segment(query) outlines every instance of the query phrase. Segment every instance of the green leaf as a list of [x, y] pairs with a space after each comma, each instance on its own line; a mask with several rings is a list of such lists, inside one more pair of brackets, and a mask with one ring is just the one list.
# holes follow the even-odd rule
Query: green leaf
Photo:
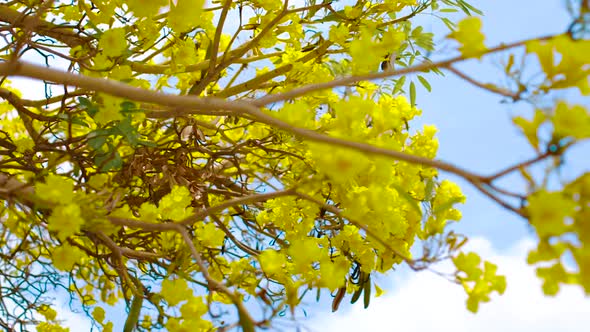
[[452, 208], [454, 204], [459, 203], [462, 201], [462, 198], [453, 198], [446, 202], [437, 206], [437, 208], [433, 210], [433, 215], [437, 215], [439, 213], [449, 209], [450, 208]]
[[313, 21], [315, 23], [323, 23], [333, 21], [338, 22], [342, 20], [344, 18], [346, 18], [346, 16], [343, 9], [335, 12], [332, 12], [321, 19]]
[[124, 101], [120, 104], [121, 110], [121, 112], [125, 114], [137, 112], [141, 112], [142, 110], [137, 108], [135, 103], [134, 103], [130, 101]]
[[433, 189], [434, 189], [435, 182], [432, 178], [428, 178], [426, 181], [425, 190], [425, 201], [431, 201], [435, 193]]
[[116, 126], [113, 128], [116, 128], [117, 132], [127, 140], [131, 146], [136, 147], [139, 143], [139, 135], [135, 127], [132, 126], [131, 122], [131, 118], [128, 116]]
[[471, 5], [465, 1], [463, 0], [458, 0], [459, 4], [463, 6], [468, 8], [469, 9], [473, 12], [479, 15], [483, 15], [483, 12], [476, 8]]
[[149, 141], [145, 140], [138, 140], [137, 143], [139, 145], [141, 145], [149, 147], [158, 147], [158, 145], [154, 142]]
[[471, 14], [468, 7], [465, 6], [460, 3], [458, 4], [462, 11], [467, 15], [471, 16]]
[[428, 92], [431, 92], [431, 86], [428, 82], [423, 76], [419, 75], [418, 74], [418, 79], [422, 85], [426, 88]]
[[73, 117], [67, 114], [61, 113], [57, 115], [58, 118], [71, 123], [74, 124], [80, 125], [88, 128], [90, 127], [82, 118], [78, 117]]
[[445, 76], [444, 73], [445, 72], [443, 72], [438, 68], [434, 68], [429, 71], [432, 72], [436, 74], [441, 76]]
[[422, 26], [419, 26], [415, 28], [411, 33], [411, 37], [417, 38], [416, 37], [422, 34], [423, 28]]
[[414, 82], [412, 81], [410, 84], [410, 103], [412, 107], [414, 107], [416, 103], [415, 104], [416, 98], [416, 90]]
[[119, 153], [115, 149], [112, 145], [110, 145], [107, 153], [96, 155], [94, 159], [95, 165], [99, 167], [101, 172], [105, 172], [109, 171], [113, 169], [117, 169], [121, 167], [123, 163], [123, 161]]
[[79, 97], [77, 98], [80, 105], [84, 108], [88, 108], [93, 105], [92, 104], [92, 103], [88, 98], [84, 97]]
[[400, 196], [404, 198], [416, 212], [420, 215], [422, 215], [422, 211], [419, 206], [417, 200], [411, 196], [408, 192], [398, 185], [392, 184], [392, 187], [397, 191]]
[[370, 274], [369, 274], [364, 284], [364, 308], [367, 309], [370, 303], [371, 291], [371, 287]]
[[392, 94], [394, 94], [401, 91], [406, 79], [406, 76], [401, 76], [397, 81], [392, 91]]
[[78, 97], [78, 101], [81, 107], [81, 108], [85, 109], [88, 114], [89, 114], [93, 119], [95, 115], [99, 110], [98, 106], [90, 101], [90, 100], [84, 97]]
[[101, 171], [107, 171], [115, 169], [120, 169], [123, 163], [123, 161], [119, 153], [115, 151], [113, 158], [110, 159], [101, 169]]
[[255, 23], [248, 23], [250, 24], [245, 24], [242, 26], [242, 30], [253, 30], [257, 29], [260, 25], [261, 24]]
[[354, 292], [350, 303], [353, 304], [357, 302], [360, 297], [361, 293], [362, 294], [364, 287], [365, 276], [364, 272], [361, 271], [359, 277], [359, 288]]
[[350, 303], [353, 304], [357, 302], [360, 297], [361, 293], [362, 295], [363, 288], [359, 288], [354, 292]]
[[146, 112], [146, 110], [141, 108], [137, 108], [137, 104], [129, 101], [125, 101], [120, 104], [121, 108], [120, 112], [126, 115], [128, 115], [134, 113]]
[[107, 137], [103, 136], [96, 136], [88, 139], [88, 144], [92, 149], [97, 150], [101, 150], [102, 146], [106, 143], [107, 139]]
[[447, 18], [441, 18], [441, 19], [445, 25], [450, 29], [448, 30], [455, 31], [455, 23], [454, 23]]
[[112, 127], [110, 128], [98, 129], [93, 131], [88, 134], [88, 144], [95, 150], [101, 150], [102, 146], [108, 141], [108, 136], [118, 135], [118, 130]]

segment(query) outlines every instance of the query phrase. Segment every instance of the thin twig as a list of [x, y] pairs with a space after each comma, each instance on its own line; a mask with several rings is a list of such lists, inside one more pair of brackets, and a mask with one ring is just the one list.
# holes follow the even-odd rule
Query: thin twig
[[200, 271], [208, 284], [210, 291], [219, 291], [227, 295], [237, 309], [240, 317], [240, 321], [246, 320], [245, 324], [240, 324], [243, 326], [255, 326], [256, 322], [245, 307], [242, 299], [239, 295], [233, 292], [222, 283], [212, 278], [204, 261], [200, 254], [197, 250], [193, 242], [184, 226], [177, 224], [174, 225], [177, 226], [177, 230], [181, 235], [184, 241], [188, 246], [192, 256], [196, 261]]
[[272, 199], [284, 196], [293, 195], [295, 194], [295, 188], [291, 188], [286, 190], [262, 194], [257, 194], [235, 198], [235, 199], [228, 200], [218, 205], [202, 210], [187, 218], [179, 222], [179, 224], [188, 225], [194, 224], [195, 222], [203, 219], [207, 216], [220, 212], [226, 209], [231, 207], [240, 205], [266, 201]]
[[513, 172], [521, 168], [530, 166], [531, 165], [543, 160], [552, 155], [551, 151], [548, 151], [535, 157], [506, 168], [503, 170], [497, 172], [490, 176], [482, 177], [482, 181], [489, 183], [495, 180]]
[[[425, 72], [433, 69], [442, 67], [446, 68], [453, 64], [468, 59], [463, 56], [458, 56], [449, 59], [437, 62], [432, 62], [426, 61], [420, 64], [411, 67], [374, 73], [346, 77], [327, 82], [307, 85], [287, 92], [269, 95], [256, 100], [252, 103], [257, 106], [263, 106], [281, 101], [289, 100], [301, 96], [306, 95], [312, 92], [329, 89], [342, 86], [345, 86], [362, 81], [369, 81], [393, 77], [420, 72]], [[507, 44], [503, 44], [486, 50], [483, 54], [489, 54], [521, 46], [532, 40], [547, 40], [555, 37], [558, 35], [551, 35], [538, 38], [528, 39]]]
[[396, 249], [392, 247], [384, 240], [380, 236], [369, 229], [364, 224], [360, 222], [345, 216], [341, 210], [329, 204], [319, 201], [312, 197], [306, 194], [300, 192], [296, 192], [295, 195], [301, 198], [314, 203], [327, 211], [346, 219], [352, 224], [366, 232], [367, 235], [374, 239], [397, 256], [406, 262], [411, 268], [415, 270], [420, 270], [424, 268], [417, 265], [417, 261], [410, 258], [402, 254]]
[[480, 82], [470, 77], [461, 71], [452, 66], [447, 66], [446, 69], [450, 71], [457, 76], [469, 83], [482, 89], [510, 98], [514, 101], [520, 100], [520, 96], [518, 93], [514, 92], [491, 85]]

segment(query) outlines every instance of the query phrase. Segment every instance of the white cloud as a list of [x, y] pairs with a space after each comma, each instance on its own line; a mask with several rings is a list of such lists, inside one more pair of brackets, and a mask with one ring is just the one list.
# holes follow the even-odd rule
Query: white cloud
[[533, 245], [532, 241], [525, 239], [507, 251], [497, 251], [486, 239], [472, 239], [470, 249], [478, 252], [486, 259], [498, 264], [500, 273], [506, 275], [508, 286], [504, 296], [494, 296], [491, 302], [482, 304], [477, 314], [469, 313], [464, 305], [466, 296], [461, 287], [450, 283], [437, 275], [428, 272], [404, 274], [403, 277], [393, 276], [389, 279], [393, 284], [386, 288], [393, 289], [389, 293], [371, 301], [370, 307], [366, 310], [359, 304], [334, 314], [324, 313], [303, 324], [314, 331], [402, 331], [406, 332], [447, 331], [459, 332], [476, 331], [480, 332], [513, 331], [525, 332], [586, 331], [590, 325], [590, 298], [585, 298], [581, 289], [574, 287], [564, 287], [556, 298], [545, 297], [542, 293], [540, 280], [535, 276], [534, 269], [525, 264], [526, 253]]

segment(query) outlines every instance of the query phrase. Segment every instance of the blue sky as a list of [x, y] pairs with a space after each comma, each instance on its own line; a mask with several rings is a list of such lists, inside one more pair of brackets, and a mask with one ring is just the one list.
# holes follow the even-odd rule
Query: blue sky
[[[419, 96], [417, 102], [423, 111], [422, 122], [435, 124], [439, 129], [438, 137], [440, 142], [439, 158], [453, 162], [470, 170], [484, 173], [491, 173], [524, 159], [534, 156], [532, 149], [511, 122], [512, 115], [530, 112], [530, 105], [523, 103], [501, 103], [502, 97], [487, 92], [471, 85], [448, 72], [444, 78], [434, 75], [429, 76], [433, 90], [430, 94], [424, 91]], [[547, 0], [543, 1], [525, 0], [517, 1], [501, 0], [499, 1], [471, 1], [485, 13], [482, 19], [486, 42], [488, 46], [565, 31], [570, 21], [562, 0]], [[468, 203], [462, 208], [464, 219], [457, 228], [472, 235], [486, 236], [501, 249], [511, 245], [527, 234], [527, 229], [522, 221], [490, 201], [460, 179], [452, 178], [461, 183], [468, 198]], [[457, 67], [483, 82], [502, 83], [502, 69], [497, 65], [492, 64], [505, 60], [505, 56], [492, 55], [481, 61], [473, 60]], [[581, 167], [589, 167], [572, 155], [568, 160], [573, 162], [568, 166], [568, 175], [580, 174]], [[507, 188], [519, 185], [513, 177], [503, 182]], [[445, 31], [445, 27], [440, 24], [430, 24], [434, 31]], [[577, 149], [575, 155], [582, 157], [581, 150]], [[421, 18], [428, 22], [437, 22], [430, 18]]]
[[[547, 298], [542, 295], [539, 282], [525, 262], [526, 252], [534, 243], [524, 221], [494, 204], [463, 181], [445, 174], [444, 176], [459, 182], [468, 198], [467, 203], [462, 207], [463, 219], [455, 229], [471, 237], [470, 247], [499, 265], [500, 271], [508, 276], [508, 288], [505, 296], [492, 298], [492, 303], [482, 305], [480, 313], [473, 315], [464, 308], [465, 295], [462, 289], [429, 272], [415, 274], [403, 269], [379, 279], [380, 286], [386, 289], [386, 294], [372, 301], [370, 308], [364, 311], [362, 304], [352, 305], [343, 302], [338, 313], [332, 314], [326, 297], [319, 305], [311, 304], [306, 308], [310, 318], [302, 322], [305, 328], [316, 331], [468, 331], [583, 331], [590, 325], [590, 299], [584, 298], [579, 288], [566, 288], [555, 298]], [[449, 73], [443, 78], [433, 75], [426, 75], [432, 86], [432, 93], [419, 89], [417, 104], [423, 111], [423, 116], [412, 124], [417, 128], [424, 124], [435, 124], [439, 129], [439, 158], [462, 166], [470, 170], [489, 173], [531, 156], [533, 152], [511, 122], [511, 116], [531, 110], [527, 104], [500, 104], [501, 98], [472, 86]], [[483, 23], [487, 46], [564, 31], [570, 22], [563, 0], [478, 1], [470, 0], [472, 4], [484, 11]], [[460, 65], [461, 69], [485, 82], [500, 83], [501, 70], [491, 64], [502, 59], [496, 56]], [[565, 176], [571, 178], [587, 170], [590, 166], [583, 156], [590, 155], [590, 146], [586, 143], [569, 155]], [[440, 42], [447, 30], [441, 22], [424, 14], [417, 21], [436, 33]], [[67, 319], [73, 331], [86, 330], [87, 321], [83, 316], [59, 314]], [[504, 183], [506, 187], [521, 185], [516, 178], [508, 178]], [[588, 99], [567, 95], [568, 100], [588, 104]], [[13, 80], [29, 90], [33, 83], [23, 80]], [[440, 269], [449, 268], [443, 264]]]

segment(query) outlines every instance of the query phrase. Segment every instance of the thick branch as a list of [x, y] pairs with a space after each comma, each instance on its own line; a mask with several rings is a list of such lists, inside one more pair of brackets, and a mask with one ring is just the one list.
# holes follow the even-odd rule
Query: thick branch
[[[350, 84], [361, 81], [396, 76], [439, 68], [443, 68], [464, 60], [464, 57], [460, 56], [434, 63], [424, 63], [408, 68], [363, 75], [347, 77], [324, 83], [308, 85], [288, 92], [271, 95], [258, 99], [249, 101], [229, 101], [219, 98], [201, 98], [190, 96], [176, 96], [137, 88], [118, 82], [68, 73], [22, 62], [0, 64], [0, 74], [31, 77], [100, 92], [104, 92], [116, 96], [132, 100], [176, 107], [179, 111], [167, 113], [171, 115], [184, 115], [196, 113], [193, 109], [199, 110], [218, 111], [222, 110], [233, 112], [239, 116], [249, 115], [259, 121], [294, 134], [308, 140], [349, 148], [369, 154], [385, 156], [415, 164], [420, 164], [458, 175], [466, 179], [485, 194], [496, 200], [491, 193], [482, 186], [484, 177], [445, 162], [408, 154], [403, 152], [383, 148], [360, 142], [356, 142], [333, 137], [310, 130], [293, 126], [262, 112], [259, 107], [272, 103], [290, 99], [316, 91]], [[486, 51], [487, 54], [524, 45], [529, 40], [524, 40], [491, 48]], [[535, 39], [547, 40], [554, 37], [553, 35]], [[517, 209], [511, 207], [511, 210], [520, 214]]]
[[30, 27], [34, 27], [35, 33], [53, 38], [71, 47], [75, 47], [79, 45], [85, 44], [92, 40], [92, 38], [81, 36], [72, 29], [68, 27], [63, 27], [45, 21], [37, 17], [31, 16], [23, 16], [23, 14], [18, 11], [11, 8], [7, 5], [0, 5], [0, 21], [8, 23], [15, 27], [21, 28]]
[[21, 76], [33, 78], [86, 89], [93, 91], [106, 93], [112, 95], [136, 101], [189, 109], [210, 110], [230, 110], [235, 111], [238, 115], [244, 109], [256, 109], [246, 102], [238, 101], [229, 101], [219, 98], [199, 98], [188, 96], [179, 96], [151, 91], [135, 87], [112, 80], [97, 78], [70, 73], [24, 62], [18, 61], [13, 63], [0, 63], [0, 75], [13, 76]]
[[[122, 83], [110, 80], [69, 73], [19, 61], [14, 63], [0, 63], [0, 74], [11, 76], [24, 76], [106, 93], [131, 100], [175, 107], [180, 109], [175, 115], [179, 116], [195, 113], [192, 109], [213, 111], [218, 110], [231, 111], [240, 116], [247, 114], [262, 122], [309, 140], [354, 149], [368, 154], [385, 156], [415, 164], [425, 165], [455, 174], [471, 180], [479, 180], [479, 176], [448, 163], [389, 149], [374, 146], [366, 143], [350, 141], [333, 137], [310, 130], [296, 127], [264, 113], [252, 102], [236, 100], [232, 101], [212, 97], [202, 98], [191, 96], [177, 96], [138, 88]], [[286, 94], [278, 94], [277, 96], [283, 96]], [[260, 98], [253, 102], [260, 102]]]

